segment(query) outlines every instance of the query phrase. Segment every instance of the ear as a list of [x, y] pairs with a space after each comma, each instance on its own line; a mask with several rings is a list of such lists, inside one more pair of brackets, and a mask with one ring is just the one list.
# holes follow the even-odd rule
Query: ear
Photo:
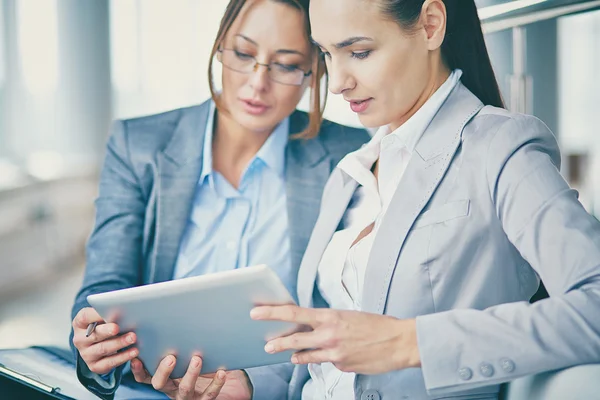
[[447, 17], [446, 8], [444, 2], [441, 0], [427, 0], [423, 3], [420, 19], [426, 35], [427, 44], [428, 50], [432, 51], [440, 48], [445, 38]]

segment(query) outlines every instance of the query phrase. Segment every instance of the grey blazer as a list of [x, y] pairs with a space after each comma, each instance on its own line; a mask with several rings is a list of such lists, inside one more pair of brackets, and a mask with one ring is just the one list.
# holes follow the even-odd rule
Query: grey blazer
[[[539, 119], [484, 105], [460, 83], [453, 91], [420, 140], [374, 240], [365, 277], [362, 305], [364, 311], [402, 318], [416, 318], [422, 368], [401, 370], [379, 375], [358, 375], [355, 381], [356, 399], [496, 399], [500, 384], [521, 376], [580, 364], [600, 362], [600, 223], [586, 212], [559, 172], [559, 150], [554, 136]], [[308, 307], [317, 304], [314, 290], [318, 264], [329, 241], [336, 230], [356, 188], [356, 182], [337, 168], [326, 185], [319, 215], [299, 272], [298, 293], [301, 306]], [[308, 375], [306, 367], [296, 367], [285, 392], [272, 392], [269, 397], [299, 399]], [[528, 301], [538, 288], [541, 277], [551, 297], [531, 305]], [[270, 382], [275, 382], [282, 376], [281, 369]]]
[[[208, 101], [200, 105], [145, 117], [115, 122], [107, 146], [107, 152], [100, 180], [99, 195], [96, 202], [96, 218], [95, 227], [87, 246], [87, 262], [83, 284], [76, 297], [72, 312], [72, 318], [83, 308], [89, 306], [85, 298], [91, 294], [169, 280], [172, 276], [181, 238], [190, 213], [196, 186], [201, 173], [205, 128], [210, 106]], [[356, 149], [370, 138], [366, 131], [324, 121], [318, 137], [310, 140], [290, 140], [286, 150], [286, 185], [292, 264], [298, 268], [317, 217], [323, 188], [332, 170], [344, 155]], [[111, 399], [119, 383], [122, 367], [104, 379], [88, 370], [70, 341], [78, 362], [77, 371], [81, 382], [98, 396]], [[307, 114], [297, 110], [290, 117], [290, 133], [302, 132], [308, 121]]]

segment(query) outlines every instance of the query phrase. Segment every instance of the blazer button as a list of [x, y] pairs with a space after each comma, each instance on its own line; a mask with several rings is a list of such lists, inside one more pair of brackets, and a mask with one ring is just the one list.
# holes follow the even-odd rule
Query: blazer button
[[472, 371], [471, 369], [467, 367], [462, 367], [464, 368], [460, 368], [458, 372], [459, 376], [461, 379], [466, 381], [471, 379], [473, 375]]
[[507, 358], [504, 358], [500, 360], [500, 363], [502, 370], [508, 373], [512, 373], [515, 369], [515, 365], [513, 361]]
[[372, 389], [368, 389], [363, 392], [361, 396], [361, 400], [379, 400], [382, 398], [381, 397], [377, 390]]
[[485, 377], [489, 377], [493, 376], [494, 372], [493, 366], [491, 364], [485, 363], [481, 363], [479, 367], [480, 373]]

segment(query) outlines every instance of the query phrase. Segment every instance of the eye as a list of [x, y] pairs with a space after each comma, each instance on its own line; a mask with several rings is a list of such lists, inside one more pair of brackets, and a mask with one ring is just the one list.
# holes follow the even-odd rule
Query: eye
[[285, 64], [279, 63], [274, 63], [273, 65], [283, 72], [293, 72], [298, 69], [298, 66], [296, 65]]
[[371, 51], [364, 51], [362, 52], [352, 52], [351, 55], [352, 58], [361, 59], [359, 60], [365, 59], [370, 55]]
[[248, 60], [253, 58], [254, 57], [250, 55], [239, 51], [238, 50], [234, 50], [235, 56], [242, 60]]
[[321, 57], [331, 59], [331, 54], [328, 52], [321, 50], [320, 51], [320, 55]]

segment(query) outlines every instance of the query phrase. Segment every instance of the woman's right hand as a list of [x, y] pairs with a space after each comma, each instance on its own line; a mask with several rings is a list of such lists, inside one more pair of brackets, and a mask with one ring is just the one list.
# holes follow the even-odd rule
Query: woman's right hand
[[[99, 374], [105, 374], [117, 367], [135, 358], [140, 354], [137, 348], [131, 348], [125, 351], [119, 351], [133, 345], [136, 341], [136, 335], [132, 332], [123, 335], [119, 335], [119, 326], [114, 323], [105, 323], [98, 313], [93, 308], [89, 307], [80, 310], [74, 319], [72, 324], [74, 331], [73, 344], [78, 350], [81, 357], [92, 372]], [[89, 337], [85, 337], [88, 325], [94, 322], [98, 323], [93, 333]]]

